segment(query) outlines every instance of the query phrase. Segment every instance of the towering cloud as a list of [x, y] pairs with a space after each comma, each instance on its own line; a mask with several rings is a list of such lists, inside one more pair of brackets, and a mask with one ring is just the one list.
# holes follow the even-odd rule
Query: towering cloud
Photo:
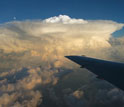
[[[84, 88], [77, 86], [77, 90], [72, 89], [68, 88], [62, 89], [60, 93], [65, 92], [62, 98], [57, 93], [56, 87], [60, 85], [61, 82], [66, 81], [66, 78], [70, 75], [74, 74], [70, 72], [78, 69], [70, 62], [69, 62], [63, 57], [66, 55], [71, 55], [73, 54], [80, 55], [84, 54], [88, 56], [92, 56], [100, 58], [108, 59], [113, 60], [124, 61], [122, 58], [124, 50], [121, 48], [124, 46], [123, 42], [124, 38], [116, 38], [112, 37], [112, 33], [116, 31], [121, 29], [124, 25], [124, 24], [108, 20], [93, 20], [75, 19], [65, 15], [61, 15], [42, 20], [34, 20], [16, 21], [5, 23], [0, 25], [0, 87], [0, 106], [21, 106], [19, 105], [27, 106], [36, 106], [40, 103], [45, 101], [41, 99], [48, 96], [51, 101], [57, 101], [59, 106], [61, 103], [60, 99], [71, 106], [71, 99], [76, 99], [81, 105], [83, 101], [87, 106], [87, 102], [85, 98], [85, 93]], [[110, 96], [112, 92], [107, 91]], [[62, 79], [67, 73], [67, 77]], [[85, 81], [89, 81], [87, 77]], [[95, 84], [97, 80], [93, 80]], [[73, 82], [74, 77], [71, 81]], [[96, 101], [98, 100], [96, 97]], [[98, 86], [98, 84], [95, 85]]]
[[58, 17], [54, 16], [56, 17], [52, 17], [44, 20], [43, 22], [48, 23], [56, 23], [69, 24], [84, 24], [88, 23], [88, 22], [82, 19], [74, 19], [73, 17], [73, 19], [66, 15], [59, 15]]
[[[108, 41], [111, 36], [112, 33], [122, 28], [123, 26], [123, 24], [121, 24], [111, 21], [98, 20], [94, 21], [86, 21], [82, 19], [72, 19], [68, 16], [63, 15], [65, 16], [60, 15], [59, 17], [54, 17], [41, 21], [26, 21], [20, 22], [18, 21], [6, 23], [3, 25], [1, 25], [0, 32], [0, 40], [1, 40], [0, 44], [0, 48], [4, 50], [5, 51], [10, 52], [14, 51], [16, 52], [28, 50], [37, 49], [38, 50], [43, 49], [46, 47], [50, 44], [52, 50], [55, 45], [55, 48], [60, 47], [61, 47], [61, 50], [66, 45], [67, 47], [65, 48], [70, 48], [70, 50], [74, 47], [79, 49], [82, 48], [99, 48], [110, 47], [110, 43]], [[42, 45], [39, 44], [43, 43], [42, 44]], [[36, 41], [38, 42], [33, 42]]]

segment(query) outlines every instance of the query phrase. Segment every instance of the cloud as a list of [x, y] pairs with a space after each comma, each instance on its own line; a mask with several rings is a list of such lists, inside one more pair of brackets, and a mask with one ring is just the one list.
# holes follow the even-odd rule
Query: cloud
[[[1, 91], [0, 102], [0, 106], [16, 106], [14, 105], [23, 106], [33, 106], [33, 107], [37, 106], [37, 105], [40, 100], [41, 103], [42, 99], [42, 95], [40, 91], [38, 90], [36, 91], [32, 89], [37, 86], [37, 85], [41, 83], [40, 78], [39, 80], [40, 76], [37, 76], [37, 73], [34, 73], [33, 72], [33, 70], [29, 69], [31, 70], [26, 69], [26, 71], [23, 70], [23, 69], [20, 71], [9, 71], [11, 72], [7, 74], [10, 75], [3, 78], [4, 81], [4, 78], [7, 80], [3, 82], [2, 81], [0, 89]], [[24, 76], [24, 72], [28, 72], [30, 73], [28, 75]], [[9, 81], [12, 80], [9, 78], [13, 78], [13, 81]], [[18, 72], [20, 72], [19, 74], [18, 76]], [[23, 76], [22, 78], [19, 77]], [[33, 75], [32, 77], [32, 72], [33, 74]], [[13, 75], [11, 75], [12, 73]], [[14, 75], [14, 77], [12, 76]]]
[[73, 94], [73, 96], [77, 98], [78, 99], [80, 99], [83, 95], [83, 91], [76, 90]]
[[[66, 58], [63, 57], [66, 55], [80, 55], [84, 54], [87, 56], [91, 56], [106, 59], [120, 61], [124, 62], [123, 55], [124, 38], [116, 38], [112, 37], [112, 33], [116, 31], [121, 29], [124, 25], [123, 23], [118, 23], [113, 21], [107, 20], [93, 20], [75, 19], [65, 15], [61, 15], [42, 20], [34, 20], [16, 21], [5, 23], [0, 26], [0, 87], [0, 102], [1, 106], [32, 106], [34, 107], [45, 101], [42, 99], [48, 97], [48, 104], [50, 104], [49, 100], [56, 105], [59, 105], [63, 103], [69, 105], [69, 106], [74, 105], [78, 102], [78, 106], [82, 105], [87, 106], [89, 101], [85, 98], [87, 97], [93, 99], [97, 104], [102, 95], [106, 92], [108, 96], [112, 96], [117, 97], [117, 94], [114, 96], [115, 91], [105, 90], [100, 91], [99, 87], [96, 90], [98, 90], [98, 94], [94, 88], [91, 84], [89, 86], [89, 77], [92, 77], [90, 73], [86, 73], [85, 69], [83, 73], [78, 72], [74, 74], [72, 73], [79, 70], [74, 63], [68, 62]], [[73, 82], [72, 87], [63, 88], [68, 81]], [[80, 80], [77, 81], [84, 81], [80, 84], [77, 83], [76, 82], [77, 78], [75, 78], [76, 74]], [[96, 79], [93, 79], [94, 85], [97, 87], [102, 85], [96, 83]], [[78, 89], [72, 89], [75, 82], [77, 88]], [[89, 88], [82, 88], [83, 83]], [[96, 92], [97, 94], [93, 96], [89, 96]], [[59, 89], [55, 88], [59, 86], [63, 84]], [[104, 86], [108, 89], [108, 84]], [[90, 104], [94, 104], [94, 102], [90, 101]], [[91, 87], [93, 90], [89, 93]], [[104, 103], [108, 103], [106, 101], [103, 100]], [[61, 91], [59, 96], [58, 91]], [[71, 86], [72, 82], [68, 85]], [[82, 80], [82, 75], [84, 79]], [[55, 102], [59, 102], [56, 104]], [[122, 99], [122, 97], [119, 98]]]
[[[87, 23], [76, 24], [76, 23], [69, 25], [71, 24], [64, 24], [60, 22], [55, 22], [51, 24], [49, 24], [49, 22], [44, 23], [45, 20], [41, 21], [26, 21], [20, 22], [18, 21], [6, 23], [5, 25], [1, 27], [0, 32], [1, 36], [0, 37], [1, 42], [0, 44], [0, 48], [7, 52], [11, 52], [13, 51], [17, 52], [34, 49], [34, 51], [41, 50], [53, 53], [53, 51], [61, 52], [65, 53], [65, 51], [61, 49], [67, 48], [65, 49], [68, 50], [72, 52], [75, 50], [76, 51], [87, 48], [95, 49], [98, 48], [110, 47], [110, 43], [108, 41], [111, 36], [112, 33], [122, 28], [124, 24], [120, 24], [112, 21], [103, 21], [105, 20], [97, 21], [87, 21]], [[52, 20], [56, 20], [56, 18], [63, 20], [63, 22], [66, 22], [65, 18], [69, 16], [61, 16], [54, 18], [49, 18]], [[77, 23], [80, 22], [78, 19], [76, 21]], [[71, 18], [68, 19], [72, 20]], [[36, 41], [38, 42], [33, 42]], [[48, 47], [51, 46], [50, 48]]]
[[86, 24], [88, 22], [82, 19], [74, 19], [73, 17], [73, 19], [66, 15], [59, 15], [57, 18], [57, 16], [46, 19], [42, 22], [47, 23], [56, 23], [69, 24]]

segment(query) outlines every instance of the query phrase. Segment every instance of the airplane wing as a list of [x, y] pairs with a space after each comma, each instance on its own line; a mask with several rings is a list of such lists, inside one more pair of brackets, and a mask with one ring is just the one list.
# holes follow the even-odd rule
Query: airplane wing
[[67, 58], [75, 62], [80, 65], [81, 65], [81, 68], [85, 68], [89, 70], [98, 76], [97, 77], [97, 78], [106, 80], [119, 88], [123, 90], [124, 90], [124, 63], [121, 63], [109, 61], [98, 59], [88, 57], [84, 56], [64, 56]]

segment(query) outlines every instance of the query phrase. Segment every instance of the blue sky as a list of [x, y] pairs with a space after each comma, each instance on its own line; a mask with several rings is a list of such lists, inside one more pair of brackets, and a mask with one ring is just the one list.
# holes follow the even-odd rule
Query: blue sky
[[[124, 23], [124, 16], [123, 12], [124, 8], [124, 0], [1, 0], [0, 3], [0, 23], [2, 23], [7, 22], [13, 20], [13, 19], [15, 16], [17, 20], [34, 19], [44, 19], [49, 17], [56, 16], [60, 14], [64, 14], [74, 18], [80, 18], [92, 20], [96, 19], [113, 20], [122, 23]], [[122, 33], [124, 32], [122, 31], [121, 31]]]
[[8, 21], [13, 19], [14, 15], [17, 19], [18, 20], [31, 19], [42, 19], [57, 15], [61, 14], [65, 14], [75, 18], [92, 19], [103, 19], [114, 20], [118, 22], [124, 22], [124, 16], [123, 12], [124, 8], [124, 0], [1, 0], [0, 3], [0, 23]]

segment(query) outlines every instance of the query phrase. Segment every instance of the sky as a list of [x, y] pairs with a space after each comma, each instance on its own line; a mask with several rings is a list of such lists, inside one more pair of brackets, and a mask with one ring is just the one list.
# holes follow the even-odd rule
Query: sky
[[54, 16], [58, 16], [60, 14], [64, 14], [70, 16], [70, 17], [87, 19], [92, 20], [96, 19], [113, 20], [119, 22], [124, 22], [123, 17], [124, 19], [123, 9], [124, 11], [124, 0], [1, 0], [0, 3], [0, 23], [6, 22], [9, 21], [16, 19], [18, 20], [33, 19], [43, 19]]

